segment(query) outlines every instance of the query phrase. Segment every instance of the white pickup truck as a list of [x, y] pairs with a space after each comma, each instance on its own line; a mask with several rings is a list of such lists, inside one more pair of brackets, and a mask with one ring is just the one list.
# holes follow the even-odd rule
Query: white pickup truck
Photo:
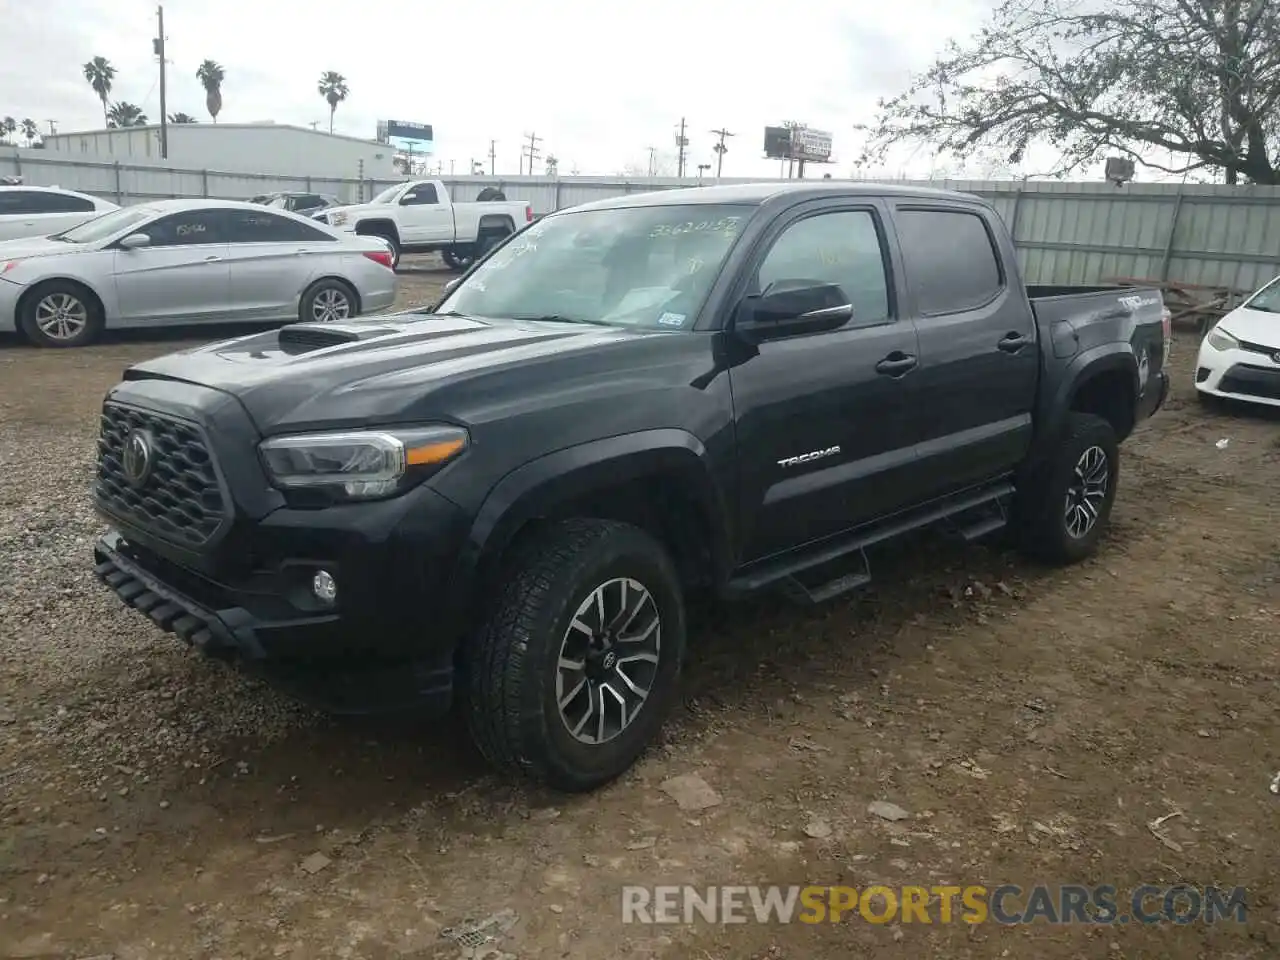
[[531, 205], [521, 201], [454, 202], [443, 181], [429, 179], [409, 181], [387, 188], [367, 203], [330, 207], [312, 217], [343, 231], [382, 237], [390, 244], [395, 265], [403, 253], [440, 252], [446, 264], [456, 270], [465, 269], [495, 243], [534, 219]]

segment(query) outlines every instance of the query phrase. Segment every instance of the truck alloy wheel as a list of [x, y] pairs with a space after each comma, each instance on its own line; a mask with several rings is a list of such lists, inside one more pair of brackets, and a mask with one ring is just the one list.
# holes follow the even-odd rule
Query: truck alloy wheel
[[633, 578], [616, 578], [600, 585], [581, 603], [562, 639], [557, 667], [556, 699], [561, 720], [573, 738], [588, 744], [603, 744], [622, 733], [640, 714], [657, 677], [661, 651], [662, 619], [650, 592]]
[[474, 742], [491, 764], [565, 791], [585, 791], [601, 786], [627, 770], [657, 734], [678, 686], [685, 639], [685, 617], [680, 582], [666, 550], [644, 530], [618, 521], [578, 519], [546, 523], [525, 535], [507, 562], [486, 620], [464, 650], [466, 717]]
[[1078, 539], [1088, 534], [1098, 520], [1106, 500], [1109, 483], [1109, 460], [1106, 453], [1101, 447], [1095, 445], [1088, 448], [1080, 457], [1076, 464], [1073, 477], [1069, 483], [1064, 514], [1064, 522], [1069, 535]]

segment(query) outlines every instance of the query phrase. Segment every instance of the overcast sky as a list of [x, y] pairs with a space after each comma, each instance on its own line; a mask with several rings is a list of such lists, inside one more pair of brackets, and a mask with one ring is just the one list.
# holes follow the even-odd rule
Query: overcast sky
[[[763, 126], [793, 119], [834, 133], [835, 176], [846, 175], [859, 146], [852, 124], [873, 119], [876, 97], [898, 93], [950, 38], [965, 39], [983, 23], [992, 0], [652, 0], [630, 4], [584, 0], [485, 0], [475, 3], [376, 3], [353, 0], [167, 0], [165, 6], [169, 67], [168, 108], [209, 121], [195, 70], [208, 57], [226, 67], [221, 122], [328, 123], [328, 107], [315, 89], [322, 70], [336, 70], [346, 76], [352, 93], [337, 109], [335, 132], [372, 139], [379, 118], [433, 124], [438, 157], [461, 174], [497, 140], [497, 172], [515, 172], [522, 134], [537, 133], [543, 153], [558, 157], [561, 173], [608, 173], [647, 168], [649, 145], [659, 148], [661, 165], [674, 173], [674, 142], [681, 115], [687, 118], [691, 165], [714, 161], [712, 127], [736, 132], [725, 160], [725, 176], [777, 176], [779, 164], [762, 158]], [[60, 132], [102, 127], [101, 107], [82, 74], [82, 64], [97, 54], [118, 68], [111, 98], [139, 104], [151, 120], [159, 120], [158, 69], [151, 50], [157, 5], [149, 0], [17, 0], [6, 5], [0, 73], [0, 115], [56, 121]], [[912, 174], [928, 173], [931, 162], [924, 149], [897, 157], [893, 164]]]

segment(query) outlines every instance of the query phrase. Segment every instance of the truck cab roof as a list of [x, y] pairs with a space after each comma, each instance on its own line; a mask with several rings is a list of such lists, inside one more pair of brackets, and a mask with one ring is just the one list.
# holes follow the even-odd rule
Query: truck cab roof
[[894, 197], [954, 201], [958, 199], [985, 202], [975, 195], [952, 190], [865, 182], [808, 181], [791, 183], [761, 182], [666, 189], [608, 198], [574, 206], [575, 211], [625, 208], [641, 206], [712, 204], [738, 204], [761, 205], [776, 199], [794, 202], [833, 196], [861, 197]]

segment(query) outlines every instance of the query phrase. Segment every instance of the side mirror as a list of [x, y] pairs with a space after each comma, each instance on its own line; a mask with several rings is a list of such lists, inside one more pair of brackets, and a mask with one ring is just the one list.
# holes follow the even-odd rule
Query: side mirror
[[133, 250], [149, 246], [151, 242], [151, 238], [145, 233], [135, 233], [126, 236], [119, 241], [119, 248], [126, 250]]
[[762, 294], [745, 298], [734, 319], [734, 331], [739, 337], [752, 344], [767, 340], [838, 329], [854, 317], [853, 307], [845, 293], [838, 285], [811, 281], [786, 281], [773, 284]]

